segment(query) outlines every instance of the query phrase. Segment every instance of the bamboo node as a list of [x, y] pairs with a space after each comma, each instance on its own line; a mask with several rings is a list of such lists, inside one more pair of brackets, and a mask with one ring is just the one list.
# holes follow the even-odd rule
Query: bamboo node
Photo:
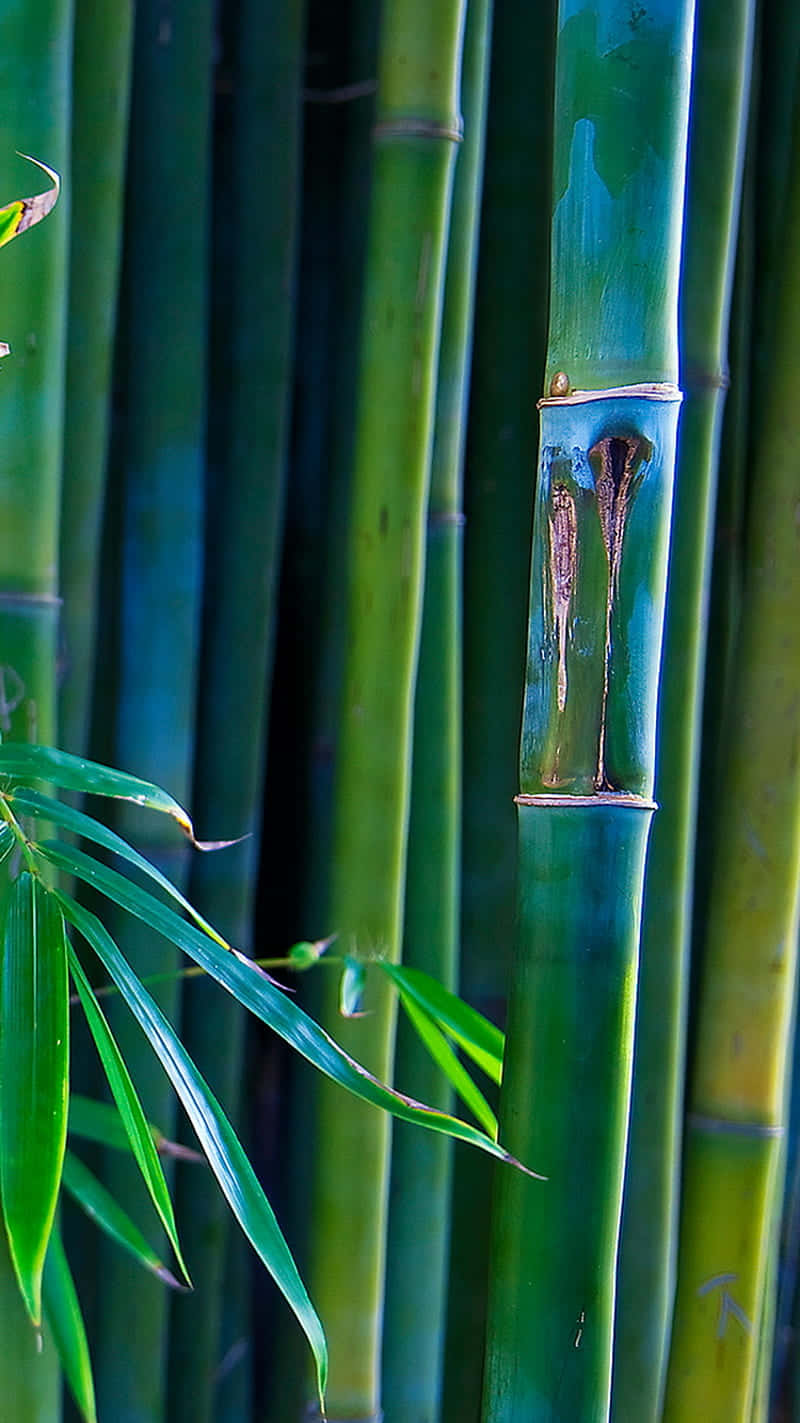
[[374, 126], [372, 134], [374, 141], [408, 138], [442, 139], [458, 143], [463, 140], [463, 122], [460, 116], [456, 116], [444, 123], [438, 121], [412, 117], [400, 117], [380, 121]]
[[514, 803], [521, 806], [552, 807], [622, 806], [653, 811], [659, 809], [655, 800], [628, 792], [616, 792], [603, 790], [592, 795], [548, 794], [530, 794], [520, 793], [514, 797]]
[[551, 383], [550, 395], [537, 401], [537, 409], [552, 405], [573, 404], [581, 404], [599, 400], [635, 398], [671, 402], [681, 402], [683, 398], [682, 390], [672, 382], [645, 383], [594, 390], [568, 390], [562, 394], [555, 393], [553, 387], [564, 373], [559, 371]]

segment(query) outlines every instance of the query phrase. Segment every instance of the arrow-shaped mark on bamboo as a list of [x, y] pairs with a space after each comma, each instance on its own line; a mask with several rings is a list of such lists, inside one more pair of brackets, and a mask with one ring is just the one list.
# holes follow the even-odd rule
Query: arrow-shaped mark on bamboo
[[704, 1296], [719, 1288], [721, 1292], [716, 1334], [719, 1339], [725, 1337], [729, 1315], [734, 1317], [748, 1335], [752, 1333], [752, 1324], [742, 1308], [734, 1299], [725, 1286], [738, 1280], [738, 1274], [729, 1272], [713, 1276], [703, 1283], [697, 1290], [698, 1295]]

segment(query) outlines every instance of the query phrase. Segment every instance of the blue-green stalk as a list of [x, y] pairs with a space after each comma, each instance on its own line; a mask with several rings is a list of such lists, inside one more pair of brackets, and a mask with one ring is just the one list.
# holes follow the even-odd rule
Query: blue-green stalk
[[616, 1264], [628, 1122], [643, 877], [653, 798], [656, 716], [677, 422], [679, 409], [677, 315], [693, 13], [692, 4], [664, 1], [631, 19], [630, 7], [613, 1], [586, 6], [562, 0], [557, 37], [550, 322], [533, 540], [528, 658], [520, 757], [519, 832], [519, 915], [500, 1112], [501, 1130], [527, 1163], [549, 1178], [523, 1187], [500, 1175], [495, 1196], [484, 1413], [487, 1423], [600, 1423], [609, 1417]]

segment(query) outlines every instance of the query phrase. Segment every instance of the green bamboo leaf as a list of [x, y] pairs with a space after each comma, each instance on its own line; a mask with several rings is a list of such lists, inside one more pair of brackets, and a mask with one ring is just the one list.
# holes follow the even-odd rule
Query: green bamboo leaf
[[357, 959], [345, 958], [340, 984], [340, 998], [339, 1007], [341, 1015], [348, 1018], [361, 1016], [361, 1005], [366, 974], [364, 964]]
[[60, 179], [58, 174], [46, 164], [28, 155], [19, 154], [42, 170], [52, 180], [52, 187], [45, 192], [26, 198], [16, 200], [0, 209], [0, 247], [5, 245], [14, 238], [43, 219], [53, 208], [58, 198], [60, 189]]
[[401, 992], [415, 1001], [497, 1084], [501, 1082], [505, 1041], [503, 1033], [485, 1017], [422, 970], [377, 960], [377, 965], [396, 985]]
[[267, 1198], [229, 1121], [163, 1014], [130, 968], [111, 936], [96, 916], [68, 896], [57, 893], [66, 916], [98, 956], [148, 1038], [187, 1113], [232, 1212], [294, 1312], [309, 1341], [316, 1364], [318, 1390], [321, 1404], [327, 1375], [327, 1348], [323, 1330]]
[[496, 1140], [498, 1131], [497, 1120], [489, 1104], [469, 1075], [439, 1028], [427, 1013], [420, 1008], [412, 996], [401, 990], [399, 995], [403, 1008], [424, 1046], [448, 1079], [458, 1095], [491, 1137]]
[[139, 1229], [102, 1183], [92, 1173], [78, 1157], [67, 1150], [63, 1166], [63, 1186], [99, 1228], [126, 1250], [145, 1268], [171, 1287], [178, 1289], [185, 1288], [176, 1278], [149, 1244]]
[[156, 899], [114, 871], [72, 848], [67, 859], [59, 842], [44, 842], [38, 848], [54, 865], [70, 871], [159, 932], [182, 949], [244, 1005], [328, 1077], [362, 1099], [403, 1119], [441, 1132], [478, 1147], [497, 1158], [520, 1167], [527, 1175], [539, 1175], [520, 1163], [484, 1133], [457, 1118], [419, 1103], [388, 1087], [344, 1051], [314, 1020], [304, 1013], [270, 977], [237, 951], [227, 952]]
[[[111, 1149], [126, 1152], [131, 1152], [131, 1144], [122, 1118], [116, 1106], [106, 1101], [91, 1099], [72, 1091], [69, 1102], [68, 1133], [80, 1138], [96, 1142]], [[148, 1129], [159, 1155], [190, 1161], [200, 1161], [204, 1159], [199, 1153], [167, 1137], [158, 1127], [148, 1122]]]
[[134, 776], [51, 747], [18, 743], [3, 743], [0, 747], [0, 776], [16, 780], [42, 780], [63, 789], [106, 796], [129, 801], [148, 809], [165, 814], [174, 820], [197, 849], [214, 849], [234, 842], [200, 842], [196, 840], [192, 823], [187, 811], [166, 792], [151, 783]]
[[84, 1323], [76, 1290], [57, 1224], [50, 1237], [43, 1274], [43, 1300], [46, 1318], [53, 1335], [62, 1368], [78, 1408], [86, 1423], [96, 1423], [96, 1406], [90, 1357]]
[[225, 948], [230, 946], [180, 892], [153, 864], [135, 850], [126, 840], [92, 817], [79, 810], [33, 790], [27, 788], [15, 791], [7, 797], [15, 813], [40, 818], [95, 843], [125, 859], [154, 881], [176, 902], [183, 908], [196, 924]]
[[70, 946], [68, 950], [70, 969], [115, 1102], [132, 1150], [153, 1203], [162, 1223], [187, 1284], [191, 1282], [180, 1248], [172, 1204], [163, 1170], [139, 1099], [118, 1046], [95, 995], [75, 953]]
[[66, 938], [63, 917], [53, 894], [27, 872], [22, 872], [11, 889], [4, 932], [0, 1008], [0, 1187], [11, 1256], [24, 1301], [34, 1323], [40, 1323], [42, 1272], [56, 1206], [64, 1153], [67, 1121], [69, 1016]]

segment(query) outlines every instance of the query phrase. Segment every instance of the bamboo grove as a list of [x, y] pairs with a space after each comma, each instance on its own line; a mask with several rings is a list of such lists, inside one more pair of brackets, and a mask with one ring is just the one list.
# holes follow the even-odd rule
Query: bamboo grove
[[0, 1200], [0, 1421], [26, 1423], [788, 1423], [800, 1417], [800, 1051], [795, 1030], [800, 888], [800, 279], [800, 10], [792, 0], [185, 0], [13, 0], [0, 14], [0, 441]]

